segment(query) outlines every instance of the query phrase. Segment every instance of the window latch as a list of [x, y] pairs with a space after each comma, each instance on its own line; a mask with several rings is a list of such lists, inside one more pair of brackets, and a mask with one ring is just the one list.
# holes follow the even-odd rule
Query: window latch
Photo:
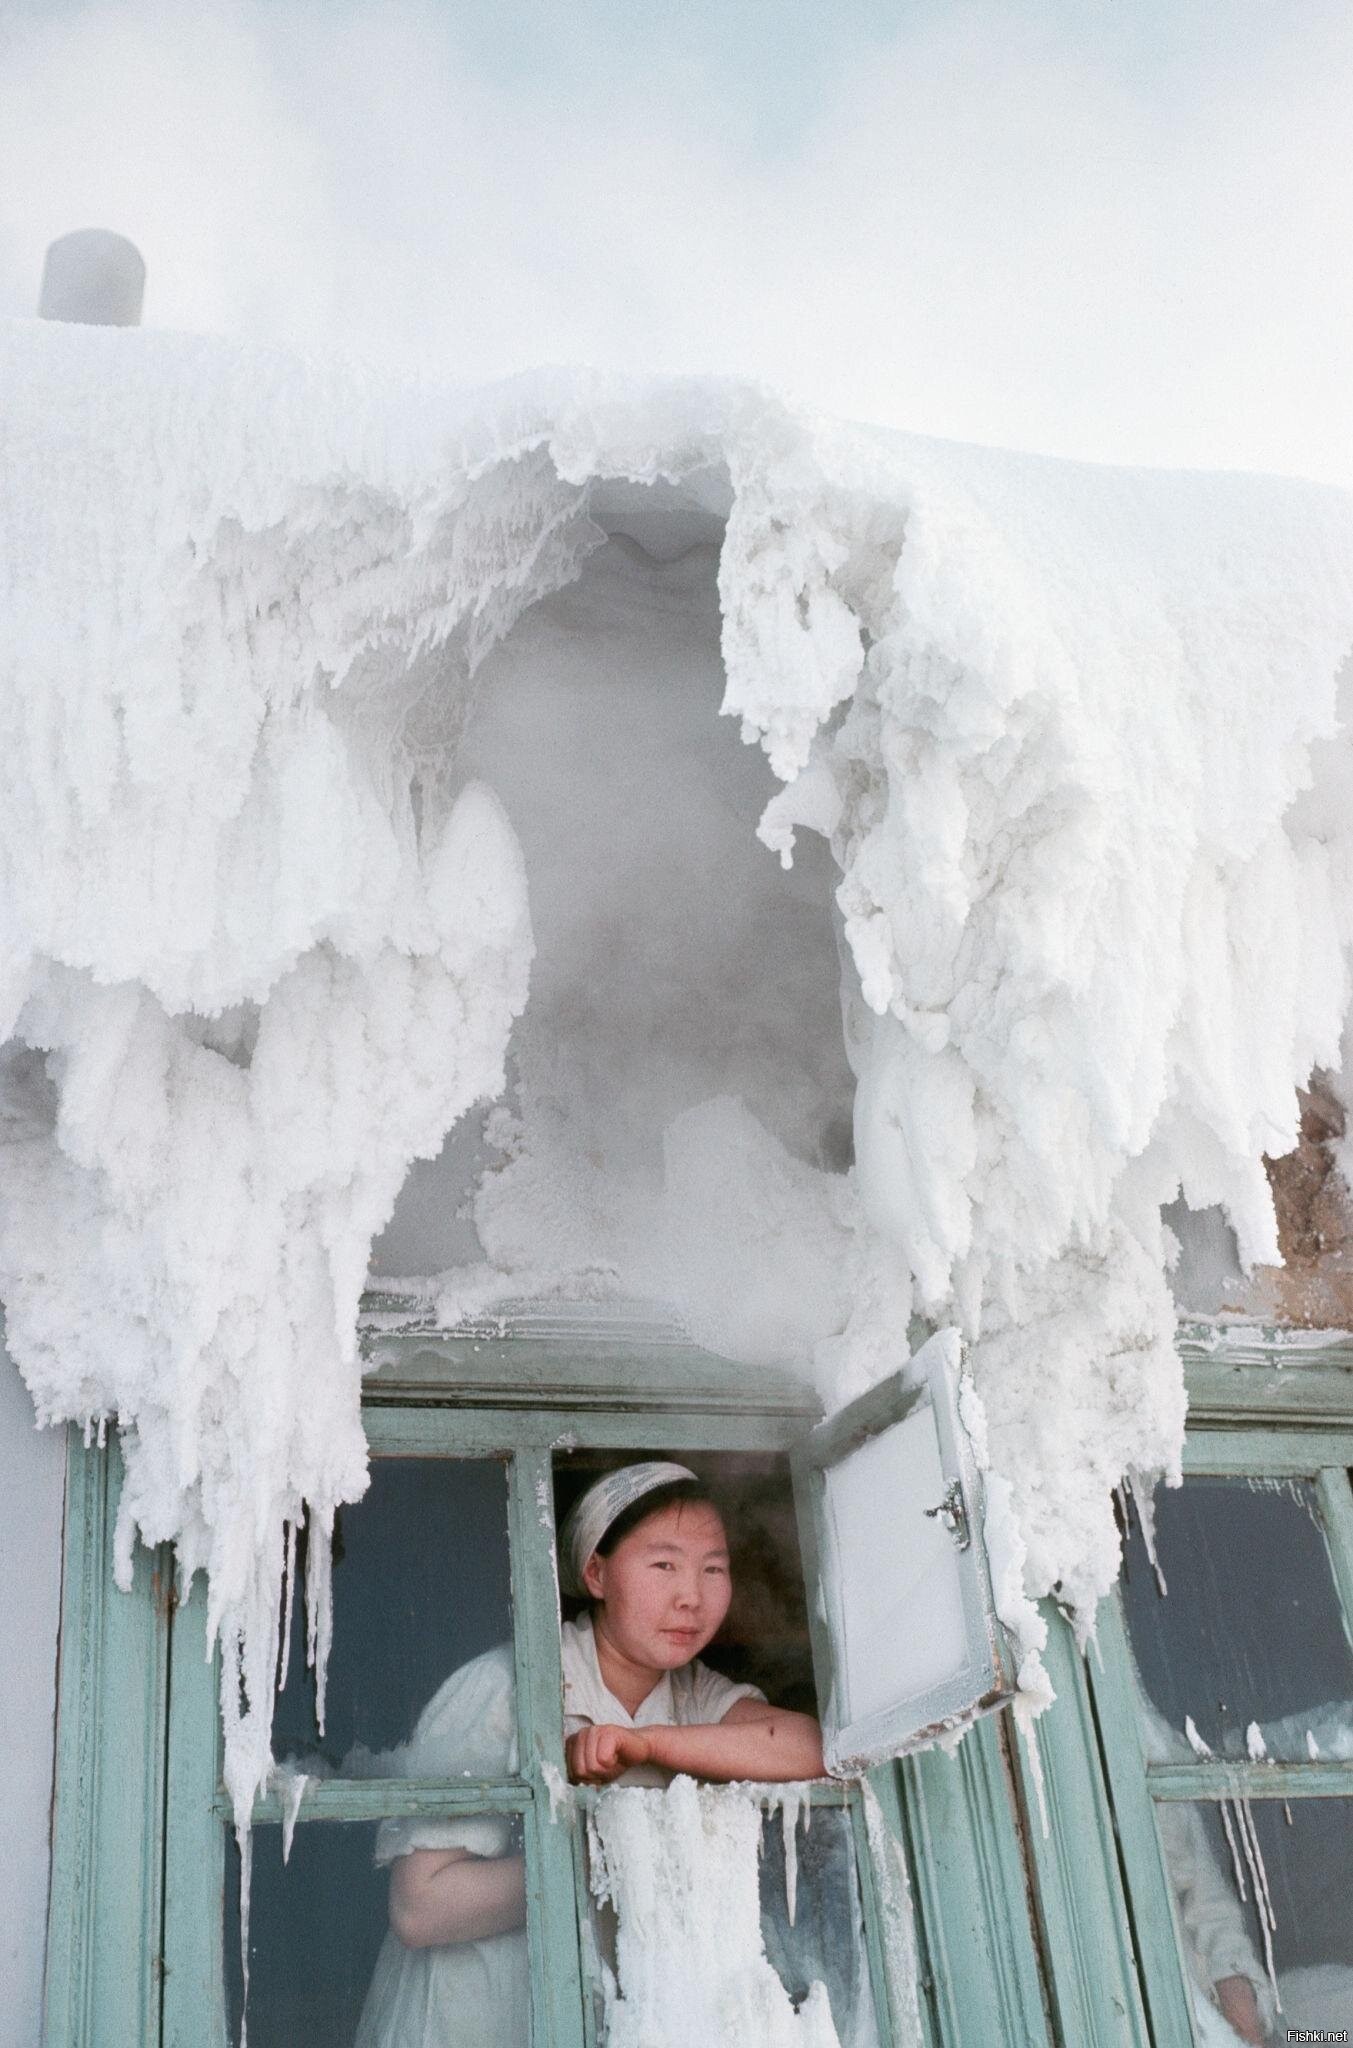
[[954, 1479], [938, 1504], [923, 1511], [928, 1518], [936, 1518], [942, 1521], [960, 1551], [968, 1549], [971, 1543], [971, 1532], [960, 1480]]

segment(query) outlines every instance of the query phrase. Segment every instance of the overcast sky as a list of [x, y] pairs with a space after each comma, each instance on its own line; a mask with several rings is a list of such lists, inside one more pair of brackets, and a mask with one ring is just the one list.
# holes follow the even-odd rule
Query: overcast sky
[[0, 313], [32, 312], [46, 242], [76, 225], [111, 225], [136, 239], [150, 266], [146, 322], [317, 347], [330, 339], [380, 360], [438, 365], [456, 379], [561, 361], [752, 373], [831, 410], [947, 435], [1110, 460], [1286, 470], [1353, 484], [1353, 7], [1343, 0], [560, 0], [213, 0], [213, 5], [0, 0]]

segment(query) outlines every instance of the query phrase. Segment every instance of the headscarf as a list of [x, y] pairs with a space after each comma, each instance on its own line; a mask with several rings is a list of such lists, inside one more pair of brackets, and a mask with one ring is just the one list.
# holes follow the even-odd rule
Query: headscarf
[[583, 1568], [613, 1523], [633, 1503], [654, 1490], [680, 1481], [697, 1481], [697, 1475], [684, 1465], [662, 1461], [648, 1461], [626, 1466], [603, 1476], [584, 1492], [565, 1517], [559, 1533], [559, 1557], [561, 1589], [567, 1594], [584, 1598]]

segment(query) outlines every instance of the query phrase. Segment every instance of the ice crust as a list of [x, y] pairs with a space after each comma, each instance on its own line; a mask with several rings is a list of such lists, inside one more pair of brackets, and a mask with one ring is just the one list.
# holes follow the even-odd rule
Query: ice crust
[[[1008, 1560], [1023, 1542], [1026, 1592], [1056, 1591], [1086, 1619], [1118, 1566], [1111, 1489], [1127, 1473], [1175, 1472], [1184, 1412], [1160, 1204], [1222, 1205], [1250, 1262], [1278, 1256], [1263, 1159], [1296, 1141], [1296, 1085], [1339, 1058], [1353, 908], [1353, 812], [1340, 680], [1353, 639], [1353, 502], [1333, 490], [1269, 479], [1102, 470], [821, 422], [742, 384], [552, 373], [466, 393], [201, 340], [12, 323], [0, 333], [0, 568], [5, 600], [0, 926], [0, 1272], [10, 1343], [45, 1421], [117, 1419], [127, 1478], [120, 1543], [174, 1541], [184, 1574], [206, 1570], [224, 1657], [229, 1782], [241, 1814], [268, 1771], [268, 1709], [286, 1531], [308, 1506], [319, 1528], [366, 1484], [354, 1323], [369, 1251], [406, 1174], [475, 1103], [498, 1096], [533, 943], [514, 820], [467, 768], [463, 742], [491, 649], [577, 578], [606, 537], [591, 515], [599, 482], [665, 483], [722, 532], [718, 572], [725, 707], [786, 785], [764, 814], [767, 857], [795, 858], [795, 834], [824, 835], [839, 870], [845, 1043], [855, 1078], [853, 1171], [806, 1166], [733, 1095], [686, 1111], [666, 1131], [671, 1243], [742, 1229], [814, 1293], [803, 1318], [768, 1300], [772, 1337], [837, 1401], [900, 1362], [908, 1313], [960, 1325], [986, 1414]], [[700, 1339], [739, 1357], [767, 1349], [729, 1272], [696, 1305]], [[511, 1268], [512, 1218], [499, 1203], [495, 1241]], [[321, 1659], [328, 1604], [317, 1582], [311, 1619]], [[585, 1242], [555, 1263], [585, 1272]]]
[[738, 2048], [750, 2041], [772, 2048], [843, 2048], [822, 1983], [814, 1983], [798, 2009], [767, 1958], [762, 1938], [758, 1875], [762, 1833], [762, 1805], [755, 1793], [678, 1777], [665, 1792], [618, 1787], [598, 1801], [589, 1820], [591, 1883], [596, 1897], [618, 1908], [616, 1971], [605, 1982], [605, 2037], [609, 2048]]

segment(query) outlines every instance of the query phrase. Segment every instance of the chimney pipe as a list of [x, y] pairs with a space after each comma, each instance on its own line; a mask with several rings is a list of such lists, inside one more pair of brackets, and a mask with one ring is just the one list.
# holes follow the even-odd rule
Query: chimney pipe
[[136, 326], [140, 324], [145, 282], [145, 263], [133, 243], [121, 235], [102, 229], [86, 229], [70, 232], [52, 243], [46, 251], [38, 310], [39, 317], [49, 320], [111, 326]]

